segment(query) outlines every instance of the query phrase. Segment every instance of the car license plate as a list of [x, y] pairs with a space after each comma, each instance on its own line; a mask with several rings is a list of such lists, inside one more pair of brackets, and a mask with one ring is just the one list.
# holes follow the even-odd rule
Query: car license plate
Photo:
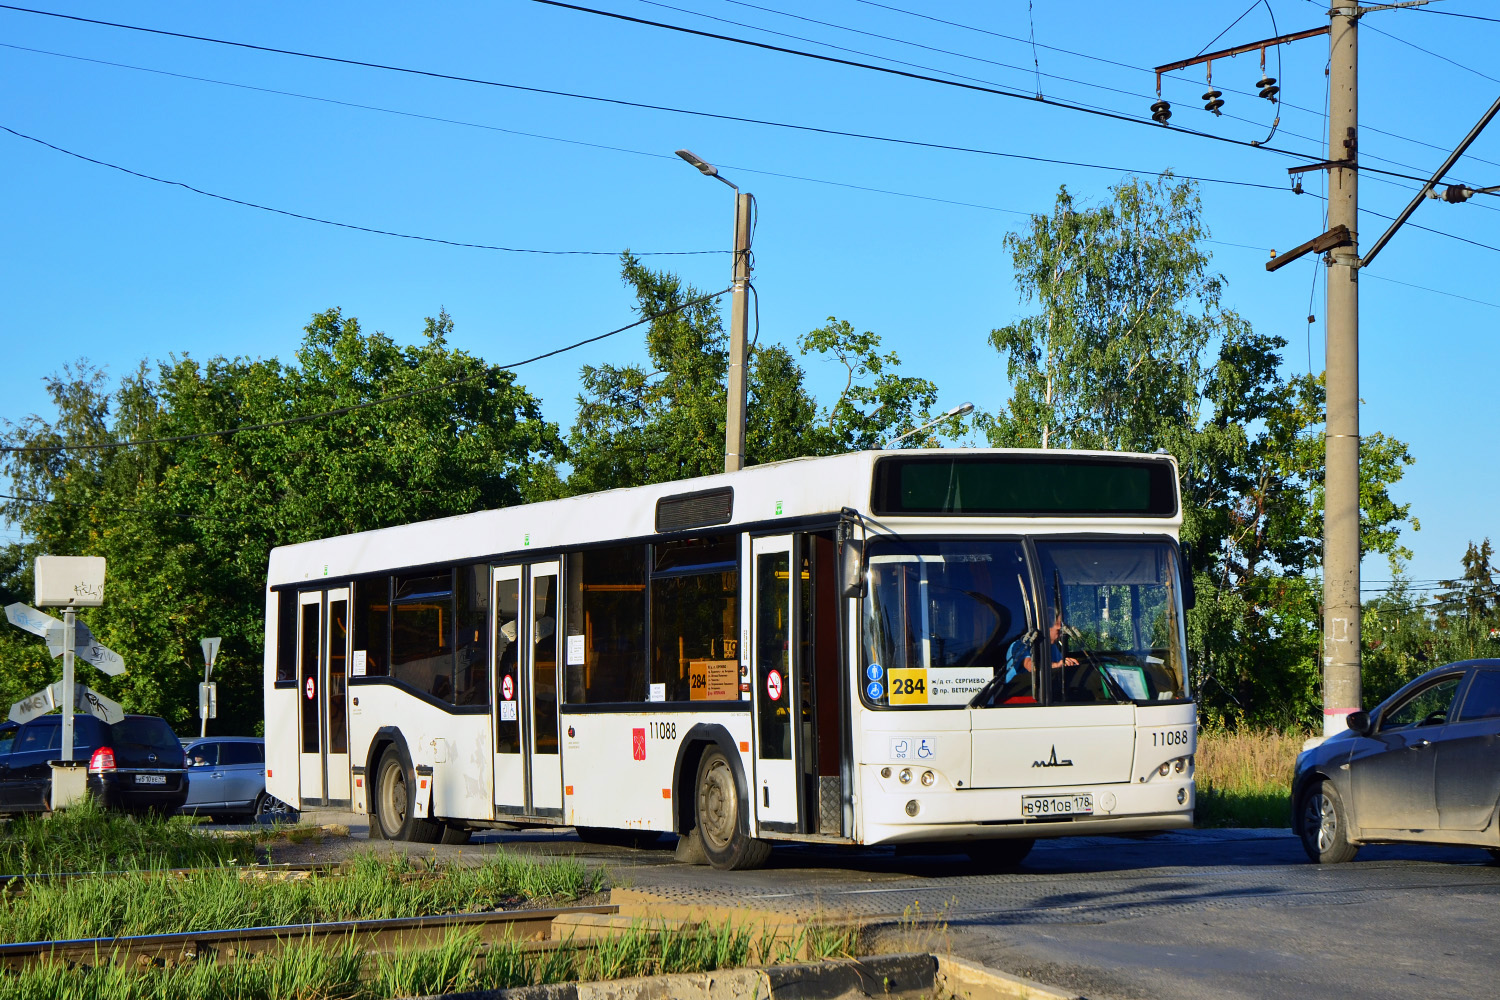
[[1091, 815], [1093, 811], [1093, 802], [1091, 793], [1062, 796], [1028, 795], [1022, 796], [1022, 813], [1024, 817], [1030, 818], [1073, 815]]
[[139, 774], [135, 776], [135, 783], [139, 785], [165, 785], [166, 779], [164, 775], [150, 774]]

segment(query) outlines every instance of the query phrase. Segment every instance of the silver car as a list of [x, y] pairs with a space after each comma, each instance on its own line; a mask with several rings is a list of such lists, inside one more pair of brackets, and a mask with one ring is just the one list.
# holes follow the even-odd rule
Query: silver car
[[1500, 861], [1500, 659], [1454, 662], [1429, 671], [1368, 712], [1354, 712], [1348, 719], [1349, 728], [1298, 756], [1292, 791], [1294, 826], [1310, 859], [1323, 864], [1350, 861], [1362, 843], [1428, 843], [1484, 847]]
[[212, 737], [187, 742], [184, 748], [190, 777], [189, 793], [182, 812], [208, 816], [215, 820], [248, 819], [258, 822], [296, 821], [296, 810], [265, 792], [265, 756], [263, 739], [250, 737]]

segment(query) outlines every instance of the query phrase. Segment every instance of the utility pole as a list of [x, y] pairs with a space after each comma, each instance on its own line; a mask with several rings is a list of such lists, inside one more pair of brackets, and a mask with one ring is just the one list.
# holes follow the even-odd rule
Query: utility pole
[[750, 274], [750, 240], [753, 197], [736, 189], [734, 256], [730, 332], [726, 426], [725, 473], [737, 471], [743, 468], [747, 394], [747, 371], [748, 285]]
[[1330, 11], [1328, 194], [1328, 229], [1347, 228], [1347, 241], [1330, 249], [1326, 291], [1326, 377], [1323, 660], [1324, 674], [1324, 736], [1331, 736], [1345, 728], [1348, 715], [1361, 707], [1361, 660], [1358, 328], [1359, 324], [1358, 181], [1358, 5], [1348, 0], [1336, 0]]
[[704, 174], [720, 181], [735, 191], [735, 215], [733, 271], [726, 423], [725, 473], [740, 471], [744, 462], [745, 415], [747, 396], [746, 367], [747, 363], [748, 287], [751, 270], [751, 241], [754, 198], [718, 172], [717, 168], [686, 149], [678, 149], [675, 154]]

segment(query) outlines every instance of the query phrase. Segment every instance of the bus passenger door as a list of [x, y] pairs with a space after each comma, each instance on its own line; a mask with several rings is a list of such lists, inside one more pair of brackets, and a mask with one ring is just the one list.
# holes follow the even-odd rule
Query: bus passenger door
[[520, 662], [522, 619], [522, 569], [518, 566], [494, 568], [492, 572], [493, 601], [492, 640], [494, 675], [494, 786], [496, 813], [522, 814], [526, 812], [525, 776], [521, 737], [520, 708], [522, 704]]
[[530, 813], [538, 815], [561, 815], [563, 803], [559, 739], [558, 683], [559, 617], [559, 562], [531, 564], [528, 573], [525, 655], [526, 705], [523, 714], [523, 727], [525, 732]]
[[350, 591], [346, 588], [326, 592], [326, 630], [321, 684], [325, 741], [323, 755], [324, 801], [348, 803], [351, 799], [350, 764], [348, 742], [348, 667], [351, 638], [350, 617]]
[[794, 670], [800, 587], [793, 586], [794, 542], [792, 535], [752, 539], [752, 683], [755, 693], [756, 758], [752, 792], [757, 822], [788, 832], [796, 831], [799, 817], [798, 731], [796, 702], [798, 685]]
[[299, 593], [298, 641], [299, 717], [299, 796], [304, 804], [321, 804], [324, 797], [322, 746], [322, 728], [323, 724], [321, 667], [323, 634], [322, 623], [322, 591]]

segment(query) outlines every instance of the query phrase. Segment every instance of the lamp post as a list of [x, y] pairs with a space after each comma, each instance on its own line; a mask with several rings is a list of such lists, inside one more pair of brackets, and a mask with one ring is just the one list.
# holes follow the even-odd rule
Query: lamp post
[[726, 424], [725, 473], [739, 471], [744, 463], [745, 414], [747, 394], [746, 367], [747, 361], [748, 291], [747, 287], [750, 275], [750, 252], [752, 195], [742, 192], [713, 166], [686, 149], [679, 149], [675, 153], [707, 176], [717, 179], [735, 190], [734, 250]]
[[883, 447], [892, 447], [904, 440], [932, 428], [949, 419], [958, 417], [973, 411], [975, 405], [971, 402], [966, 402], [953, 408], [941, 415], [895, 438]]

